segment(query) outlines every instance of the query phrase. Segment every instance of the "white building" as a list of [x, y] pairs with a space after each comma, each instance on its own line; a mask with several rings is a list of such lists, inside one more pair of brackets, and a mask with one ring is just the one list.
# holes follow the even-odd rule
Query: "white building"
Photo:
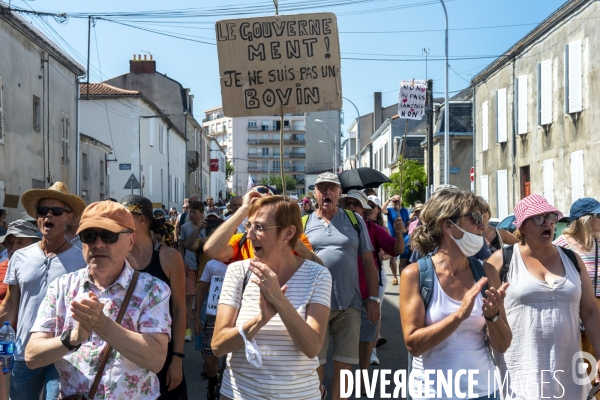
[[225, 201], [227, 192], [226, 167], [226, 150], [218, 144], [217, 140], [213, 137], [210, 142], [210, 163], [211, 168], [210, 173], [210, 195], [217, 203], [219, 200], [219, 193]]
[[133, 190], [133, 194], [140, 194], [150, 199], [153, 203], [164, 204], [169, 208], [174, 206], [180, 211], [185, 195], [185, 187], [187, 168], [186, 139], [172, 122], [157, 106], [138, 91], [120, 89], [104, 83], [90, 83], [88, 96], [87, 85], [81, 85], [81, 132], [111, 146], [113, 150], [107, 160], [107, 169], [110, 175], [110, 196], [118, 200], [126, 195], [132, 193], [132, 189], [125, 189], [131, 176], [135, 177], [142, 187]]

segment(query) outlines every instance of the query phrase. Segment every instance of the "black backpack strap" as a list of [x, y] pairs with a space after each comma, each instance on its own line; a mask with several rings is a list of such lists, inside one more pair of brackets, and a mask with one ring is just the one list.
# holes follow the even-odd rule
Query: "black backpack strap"
[[[471, 270], [473, 274], [475, 282], [478, 282], [482, 277], [486, 277], [486, 276], [482, 263], [477, 258], [473, 257], [468, 257], [469, 262]], [[485, 291], [489, 288], [487, 282], [482, 289], [481, 292], [483, 298], [487, 298], [486, 297]]]
[[247, 285], [248, 284], [252, 274], [252, 272], [248, 269], [245, 275], [242, 287], [242, 295], [243, 297], [243, 293]]
[[503, 263], [502, 268], [500, 272], [500, 275], [501, 283], [507, 282], [507, 277], [514, 249], [514, 245], [510, 245], [508, 246], [507, 246], [502, 249], [503, 257]]
[[580, 269], [577, 258], [575, 252], [569, 249], [565, 248], [559, 246], [559, 248], [570, 260], [571, 261], [578, 272], [579, 273], [580, 273]]
[[434, 268], [431, 260], [431, 256], [427, 256], [422, 258], [417, 261], [418, 266], [419, 270], [419, 292], [424, 303], [426, 311], [427, 310], [431, 301], [432, 296], [433, 292], [434, 276]]
[[245, 242], [246, 242], [247, 238], [247, 232], [245, 232], [241, 238], [238, 244], [239, 251], [241, 251]]

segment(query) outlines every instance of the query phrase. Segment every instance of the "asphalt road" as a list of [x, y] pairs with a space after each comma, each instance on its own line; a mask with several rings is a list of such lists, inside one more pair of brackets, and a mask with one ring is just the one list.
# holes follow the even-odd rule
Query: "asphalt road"
[[[403, 341], [398, 308], [398, 286], [392, 286], [391, 283], [393, 278], [386, 262], [385, 269], [388, 279], [388, 285], [386, 289], [382, 311], [382, 322], [381, 335], [387, 338], [388, 343], [378, 349], [378, 357], [381, 365], [370, 367], [370, 375], [376, 369], [389, 369], [393, 371], [401, 369], [407, 370], [407, 351]], [[188, 390], [188, 396], [190, 400], [206, 400], [207, 380], [200, 377], [202, 370], [202, 358], [199, 351], [194, 350], [194, 342], [187, 342], [184, 348], [186, 356], [184, 360], [184, 369]], [[325, 385], [330, 388], [333, 376], [333, 362], [328, 362], [325, 369]], [[378, 385], [372, 399], [380, 399], [380, 389]], [[387, 376], [392, 382], [388, 388], [388, 393], [393, 394], [393, 377]], [[359, 398], [354, 396], [350, 398]]]

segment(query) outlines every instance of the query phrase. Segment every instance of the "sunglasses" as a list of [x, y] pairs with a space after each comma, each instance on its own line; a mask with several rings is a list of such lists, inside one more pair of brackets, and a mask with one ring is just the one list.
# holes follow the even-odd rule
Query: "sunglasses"
[[267, 187], [261, 186], [257, 186], [253, 188], [251, 190], [264, 195], [273, 195], [273, 192]]
[[358, 207], [363, 208], [361, 203], [357, 201], [350, 201], [346, 200], [345, 202], [345, 206], [348, 207]]
[[105, 230], [99, 232], [89, 229], [90, 230], [85, 230], [79, 233], [79, 237], [82, 243], [87, 244], [91, 244], [95, 242], [98, 236], [104, 243], [108, 244], [112, 244], [117, 242], [120, 234], [123, 233], [133, 233], [130, 231], [112, 232]]
[[471, 218], [474, 224], [477, 225], [482, 224], [483, 220], [482, 214], [474, 212], [469, 212], [462, 215], [456, 215], [448, 219], [458, 219], [462, 216]]
[[558, 215], [554, 213], [549, 213], [551, 214], [541, 215], [537, 215], [531, 218], [531, 219], [536, 226], [540, 226], [543, 225], [546, 220], [551, 223], [556, 223], [558, 220]]
[[37, 214], [40, 216], [46, 216], [51, 211], [54, 216], [60, 216], [65, 212], [71, 213], [70, 212], [72, 211], [59, 207], [54, 207], [38, 206], [37, 209]]

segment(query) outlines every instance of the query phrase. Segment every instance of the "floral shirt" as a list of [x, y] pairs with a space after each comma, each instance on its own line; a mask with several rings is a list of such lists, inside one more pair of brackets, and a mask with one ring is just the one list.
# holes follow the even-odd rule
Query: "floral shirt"
[[[33, 326], [30, 332], [52, 332], [59, 337], [64, 331], [75, 328], [76, 323], [69, 308], [76, 295], [93, 291], [104, 305], [104, 313], [114, 321], [119, 313], [121, 304], [133, 275], [134, 270], [126, 263], [121, 275], [113, 284], [104, 290], [100, 290], [94, 283], [88, 267], [60, 277], [50, 284]], [[141, 333], [164, 333], [170, 336], [171, 328], [171, 317], [169, 311], [170, 289], [165, 283], [145, 273], [141, 273], [121, 324], [126, 329]], [[155, 399], [160, 395], [159, 382], [155, 374], [137, 365], [123, 357], [120, 353], [113, 349], [107, 363], [95, 398], [108, 400]], [[87, 395], [97, 372], [101, 358], [108, 343], [93, 332], [77, 351], [70, 352], [54, 364], [60, 375], [61, 397], [76, 394]]]

